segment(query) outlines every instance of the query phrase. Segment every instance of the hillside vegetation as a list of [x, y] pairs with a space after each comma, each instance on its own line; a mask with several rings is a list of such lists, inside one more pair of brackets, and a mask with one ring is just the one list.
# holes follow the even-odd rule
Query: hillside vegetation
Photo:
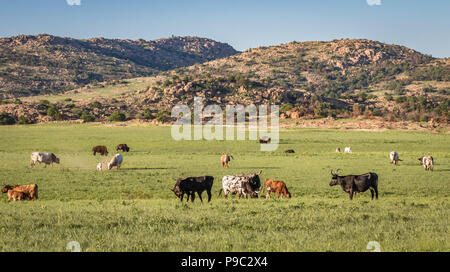
[[13, 97], [60, 92], [95, 82], [152, 75], [158, 72], [212, 60], [238, 53], [231, 46], [208, 39], [195, 37], [174, 37], [152, 41], [138, 40], [127, 40], [96, 38], [81, 40], [41, 34], [36, 36], [24, 35], [0, 39], [0, 97]]
[[[17, 120], [21, 112], [35, 112], [27, 117], [33, 121], [53, 119], [45, 116], [47, 108], [41, 102], [50, 102], [58, 111], [62, 120], [79, 119], [83, 113], [91, 116], [93, 120], [107, 120], [113, 112], [120, 111], [126, 114], [126, 119], [157, 119], [169, 122], [168, 113], [173, 106], [179, 103], [191, 105], [195, 96], [204, 97], [205, 103], [228, 104], [262, 104], [273, 103], [281, 105], [281, 118], [301, 118], [340, 117], [380, 118], [390, 121], [407, 120], [417, 122], [431, 122], [432, 127], [437, 123], [447, 125], [450, 119], [449, 111], [450, 101], [450, 60], [433, 58], [403, 46], [393, 45], [362, 39], [354, 40], [345, 39], [326, 42], [294, 42], [277, 46], [256, 48], [224, 58], [162, 72], [157, 75], [132, 81], [117, 81], [99, 84], [91, 84], [89, 89], [70, 91], [58, 96], [41, 97], [26, 101], [23, 106], [18, 106], [22, 101], [8, 100], [9, 106], [0, 107], [0, 111], [10, 112]], [[118, 88], [122, 90], [119, 95], [102, 95], [116, 92]], [[24, 107], [36, 110], [17, 110]]]

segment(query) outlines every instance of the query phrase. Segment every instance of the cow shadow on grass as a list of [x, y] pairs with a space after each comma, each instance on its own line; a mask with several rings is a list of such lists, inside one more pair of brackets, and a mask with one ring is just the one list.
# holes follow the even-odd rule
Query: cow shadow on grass
[[432, 170], [435, 172], [450, 172], [450, 169], [435, 169], [437, 170]]

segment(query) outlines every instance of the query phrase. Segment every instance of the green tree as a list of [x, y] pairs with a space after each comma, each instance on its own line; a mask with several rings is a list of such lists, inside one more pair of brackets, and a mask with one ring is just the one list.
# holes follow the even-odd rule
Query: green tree
[[12, 125], [16, 123], [15, 119], [10, 115], [7, 113], [1, 113], [0, 116], [0, 125]]
[[109, 118], [110, 121], [115, 122], [125, 121], [126, 119], [126, 117], [124, 113], [119, 112], [115, 112], [111, 114]]

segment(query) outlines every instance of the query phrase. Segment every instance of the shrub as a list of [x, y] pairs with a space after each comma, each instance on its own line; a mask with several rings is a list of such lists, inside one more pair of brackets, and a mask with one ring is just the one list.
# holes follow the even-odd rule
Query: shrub
[[109, 118], [110, 121], [115, 122], [125, 121], [126, 119], [126, 117], [124, 113], [119, 112], [115, 112], [111, 114]]
[[376, 116], [382, 116], [382, 112], [379, 108], [375, 108], [373, 111], [373, 115]]
[[154, 117], [150, 109], [145, 109], [142, 116], [143, 116], [143, 119], [154, 119]]
[[24, 116], [20, 116], [18, 119], [18, 124], [32, 124], [33, 122], [26, 117]]
[[89, 107], [94, 108], [100, 108], [101, 107], [101, 103], [97, 101], [91, 103], [90, 102]]
[[12, 125], [16, 123], [15, 119], [10, 115], [7, 113], [1, 113], [0, 116], [0, 125]]
[[156, 118], [158, 121], [162, 122], [166, 122], [170, 120], [171, 116], [170, 112], [166, 111], [161, 111], [157, 113]]
[[39, 105], [44, 106], [49, 106], [50, 105], [50, 101], [46, 100], [40, 100], [39, 103]]
[[293, 107], [293, 105], [289, 103], [282, 105], [280, 109], [280, 112], [283, 113], [284, 113], [292, 109]]
[[80, 118], [84, 121], [87, 122], [91, 122], [95, 121], [95, 117], [86, 112], [84, 112], [82, 113]]
[[61, 114], [58, 110], [58, 108], [54, 105], [50, 106], [47, 110], [47, 115], [55, 119], [56, 120], [61, 120]]

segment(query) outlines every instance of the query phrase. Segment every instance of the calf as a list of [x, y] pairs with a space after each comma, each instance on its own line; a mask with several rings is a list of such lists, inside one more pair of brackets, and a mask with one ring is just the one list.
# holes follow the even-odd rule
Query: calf
[[4, 185], [1, 191], [3, 193], [8, 193], [8, 201], [9, 199], [9, 192], [11, 191], [20, 192], [24, 194], [24, 195], [28, 197], [25, 199], [29, 199], [33, 200], [38, 199], [38, 185], [36, 184], [32, 184], [28, 185], [16, 185], [12, 186], [8, 185]]
[[345, 147], [344, 152], [345, 153], [352, 153], [352, 149], [349, 147]]
[[336, 153], [340, 153], [341, 151], [341, 150], [338, 146], [335, 151]]
[[296, 152], [292, 149], [287, 149], [289, 150], [285, 150], [284, 153], [294, 153]]
[[115, 165], [118, 171], [119, 170], [122, 162], [123, 162], [123, 156], [120, 154], [116, 154], [110, 161], [107, 165], [108, 169], [109, 170], [111, 170]]
[[36, 163], [40, 163], [38, 164], [44, 163], [45, 165], [44, 167], [51, 164], [53, 167], [53, 163], [57, 163], [58, 164], [60, 163], [60, 159], [54, 154], [52, 153], [48, 153], [34, 152], [31, 154], [30, 167], [35, 167]]
[[224, 154], [221, 157], [221, 162], [223, 167], [228, 168], [228, 161], [229, 163], [231, 159], [234, 159], [232, 155]]
[[95, 146], [92, 148], [93, 154], [95, 157], [96, 153], [100, 153], [101, 155], [106, 156], [108, 155], [107, 147], [105, 146]]
[[12, 198], [13, 201], [20, 200], [18, 201], [25, 200], [29, 200], [31, 199], [29, 195], [24, 192], [19, 191], [9, 190], [7, 193], [7, 199], [9, 202]]
[[198, 177], [178, 178], [176, 180], [176, 184], [172, 190], [177, 197], [182, 201], [185, 193], [187, 196], [187, 201], [189, 201], [189, 197], [191, 197], [191, 201], [194, 202], [195, 196], [196, 191], [202, 203], [203, 202], [201, 194], [206, 189], [208, 196], [208, 203], [211, 199], [211, 190], [213, 183], [214, 178], [211, 176], [202, 176]]
[[420, 161], [421, 159], [421, 164], [423, 165], [425, 170], [429, 170], [433, 171], [434, 165], [434, 160], [432, 156], [425, 156], [419, 159]]
[[400, 161], [398, 153], [396, 151], [392, 151], [389, 156], [390, 156], [391, 163], [395, 165], [398, 165], [398, 161]]
[[124, 152], [129, 152], [130, 148], [126, 145], [128, 144], [120, 144], [116, 146], [116, 151], [122, 150]]
[[291, 198], [291, 194], [288, 190], [285, 183], [283, 181], [279, 181], [271, 179], [266, 179], [265, 184], [265, 186], [262, 191], [264, 194], [264, 188], [267, 190], [266, 199], [270, 199], [271, 197], [271, 192], [276, 192], [277, 194], [277, 198], [281, 197], [280, 196], [280, 195], [285, 197], [286, 198]]
[[253, 198], [258, 198], [259, 189], [261, 185], [259, 175], [261, 174], [261, 170], [259, 174], [240, 175], [232, 176], [224, 176], [222, 180], [222, 188], [219, 192], [219, 197], [223, 189], [225, 198], [226, 198], [230, 192], [234, 194], [237, 193], [240, 199], [242, 197], [246, 197], [249, 195]]
[[353, 198], [353, 194], [359, 192], [364, 192], [369, 188], [371, 192], [372, 201], [374, 197], [374, 192], [376, 195], [376, 199], [378, 199], [378, 188], [377, 190], [378, 182], [378, 175], [375, 173], [369, 173], [361, 175], [355, 175], [339, 176], [337, 175], [338, 169], [335, 174], [331, 171], [332, 178], [329, 186], [341, 185], [342, 189], [349, 194], [350, 200], [354, 199]]

